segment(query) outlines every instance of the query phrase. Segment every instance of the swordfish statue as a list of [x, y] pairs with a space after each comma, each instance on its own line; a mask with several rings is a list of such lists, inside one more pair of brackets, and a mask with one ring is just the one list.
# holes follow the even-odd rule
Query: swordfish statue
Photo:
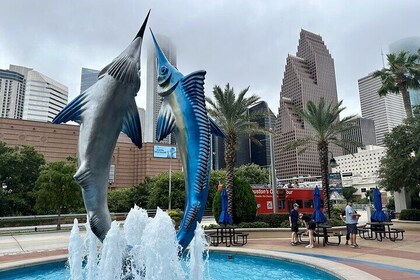
[[143, 37], [150, 11], [149, 11], [139, 31], [127, 48], [99, 73], [97, 82], [76, 98], [63, 109], [52, 121], [57, 124], [69, 121], [74, 121], [80, 124], [80, 131], [78, 147], [78, 169], [74, 178], [82, 190], [83, 197], [89, 220], [90, 226], [94, 234], [103, 242], [111, 224], [111, 219], [107, 202], [107, 191], [110, 167], [113, 152], [119, 135], [122, 130], [139, 149], [142, 145], [140, 119], [135, 101], [135, 97], [140, 87], [140, 60]]
[[185, 249], [192, 240], [197, 223], [201, 221], [206, 205], [209, 190], [210, 160], [210, 132], [220, 137], [224, 137], [224, 134], [214, 121], [208, 117], [205, 102], [204, 87], [205, 71], [197, 71], [185, 76], [172, 66], [163, 53], [151, 31], [156, 50], [157, 60], [157, 67], [158, 93], [161, 97], [162, 103], [157, 122], [156, 133], [156, 140], [161, 141], [170, 133], [174, 134], [180, 153], [184, 172], [186, 193], [186, 202], [184, 214], [177, 236], [178, 243]]

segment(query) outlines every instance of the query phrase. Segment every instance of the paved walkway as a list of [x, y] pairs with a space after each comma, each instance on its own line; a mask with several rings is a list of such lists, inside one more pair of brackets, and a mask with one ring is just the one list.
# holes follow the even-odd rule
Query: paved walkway
[[[291, 253], [306, 257], [314, 257], [345, 264], [350, 266], [367, 272], [381, 279], [420, 279], [420, 224], [415, 227], [407, 227], [403, 241], [392, 242], [388, 239], [381, 242], [374, 240], [365, 240], [358, 238], [358, 244], [362, 247], [359, 249], [353, 249], [346, 245], [321, 247], [323, 245], [318, 245], [312, 249], [307, 249], [303, 245], [297, 246], [290, 246], [290, 238], [276, 238], [250, 239], [244, 248], [277, 252]], [[6, 235], [0, 236], [0, 270], [13, 265], [20, 265], [29, 261], [35, 262], [41, 259], [50, 259], [59, 256], [64, 258], [67, 253], [67, 245], [70, 232], [66, 231], [59, 232], [37, 233], [17, 235]]]

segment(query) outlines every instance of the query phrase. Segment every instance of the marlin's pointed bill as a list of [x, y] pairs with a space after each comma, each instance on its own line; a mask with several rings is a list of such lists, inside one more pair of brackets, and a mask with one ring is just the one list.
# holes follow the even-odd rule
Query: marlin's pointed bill
[[60, 123], [72, 120], [80, 123], [80, 129], [78, 149], [78, 169], [74, 178], [81, 188], [86, 209], [88, 214], [90, 227], [96, 236], [103, 242], [111, 224], [111, 219], [107, 203], [108, 181], [112, 155], [121, 131], [125, 133], [139, 149], [142, 145], [140, 118], [135, 101], [135, 97], [140, 87], [140, 64], [142, 38], [148, 18], [148, 14], [145, 21], [134, 39], [125, 50], [103, 69], [98, 76], [97, 82], [67, 105], [54, 119], [52, 123]]

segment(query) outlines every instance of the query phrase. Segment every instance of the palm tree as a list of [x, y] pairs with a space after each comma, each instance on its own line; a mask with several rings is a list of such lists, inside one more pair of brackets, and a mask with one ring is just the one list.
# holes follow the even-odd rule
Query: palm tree
[[314, 104], [311, 100], [307, 102], [306, 110], [295, 108], [296, 113], [306, 122], [312, 127], [314, 131], [311, 136], [302, 139], [298, 139], [288, 144], [285, 148], [285, 150], [300, 148], [299, 153], [303, 153], [308, 148], [310, 144], [315, 144], [318, 150], [322, 176], [322, 185], [324, 193], [324, 199], [327, 209], [328, 217], [331, 218], [331, 203], [329, 197], [328, 166], [328, 148], [331, 143], [342, 148], [350, 152], [346, 146], [346, 144], [350, 144], [358, 146], [362, 146], [361, 144], [353, 141], [341, 139], [341, 133], [355, 127], [354, 119], [355, 115], [348, 116], [340, 120], [338, 115], [346, 108], [341, 106], [343, 101], [341, 101], [335, 105], [332, 102], [328, 105], [326, 105], [324, 98], [321, 98], [318, 104]]
[[393, 53], [387, 54], [387, 61], [390, 68], [384, 68], [373, 73], [373, 77], [381, 77], [382, 85], [378, 91], [380, 96], [384, 96], [390, 93], [401, 94], [403, 98], [404, 106], [407, 116], [407, 118], [412, 118], [412, 110], [409, 95], [409, 89], [420, 89], [420, 67], [419, 60], [420, 48], [417, 54], [410, 54], [406, 51], [402, 51], [399, 53]]
[[255, 117], [256, 114], [249, 114], [248, 109], [249, 107], [254, 105], [259, 101], [259, 97], [253, 95], [247, 98], [245, 96], [249, 89], [249, 87], [241, 91], [237, 97], [233, 89], [228, 83], [223, 91], [218, 85], [215, 85], [213, 89], [214, 101], [209, 98], [205, 98], [209, 105], [208, 112], [210, 116], [214, 118], [216, 122], [224, 132], [226, 136], [224, 141], [226, 169], [226, 187], [228, 194], [228, 201], [229, 205], [228, 210], [229, 214], [233, 217], [233, 172], [236, 159], [236, 152], [239, 148], [238, 136], [245, 135], [251, 137], [257, 134], [266, 134], [267, 131], [259, 127], [258, 123], [252, 121]]

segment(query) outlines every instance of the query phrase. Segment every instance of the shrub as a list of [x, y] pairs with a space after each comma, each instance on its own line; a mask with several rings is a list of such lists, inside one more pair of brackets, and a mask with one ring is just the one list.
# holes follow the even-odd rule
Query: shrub
[[[234, 224], [238, 224], [242, 222], [251, 222], [255, 221], [256, 211], [257, 207], [255, 197], [252, 191], [250, 184], [244, 181], [234, 178], [234, 193], [233, 197], [234, 211], [232, 219]], [[217, 191], [213, 199], [213, 205], [212, 212], [214, 217], [217, 222], [221, 212], [221, 191]]]
[[399, 219], [401, 220], [405, 220], [420, 221], [420, 209], [403, 209], [401, 211]]
[[283, 221], [287, 221], [287, 227], [289, 227], [289, 221], [288, 219], [289, 215], [287, 214], [260, 214], [256, 216], [256, 221], [260, 222], [264, 222], [268, 224], [270, 228], [279, 228], [283, 222]]
[[280, 228], [290, 228], [290, 224], [288, 220], [285, 220], [280, 223]]
[[128, 212], [134, 205], [134, 204], [132, 200], [132, 189], [130, 188], [126, 188], [124, 189], [119, 189], [108, 192], [108, 203], [110, 212]]
[[332, 217], [331, 216], [331, 220], [330, 218], [327, 222], [328, 225], [333, 226], [343, 226], [345, 225], [345, 221], [344, 223], [340, 218]]
[[269, 224], [264, 222], [243, 222], [238, 225], [239, 228], [268, 228], [269, 226]]
[[255, 197], [252, 191], [251, 185], [247, 182], [236, 178], [234, 178], [234, 191], [233, 196], [234, 212], [232, 217], [235, 224], [238, 224], [242, 222], [251, 222], [255, 221], [256, 213], [257, 209], [257, 205]]
[[171, 218], [174, 222], [175, 224], [175, 228], [178, 229], [180, 225], [182, 219], [183, 213], [184, 212], [179, 209], [171, 209], [173, 210], [168, 210], [167, 213]]

